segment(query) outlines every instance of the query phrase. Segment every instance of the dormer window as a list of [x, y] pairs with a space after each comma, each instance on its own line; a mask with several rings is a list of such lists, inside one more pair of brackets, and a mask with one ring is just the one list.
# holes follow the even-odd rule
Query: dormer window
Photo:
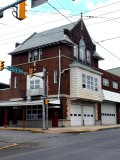
[[79, 45], [79, 54], [80, 62], [84, 64], [85, 64], [86, 60], [85, 62], [85, 44], [83, 40], [84, 39], [81, 39]]
[[87, 50], [86, 55], [86, 64], [90, 66], [91, 62], [91, 57], [90, 52], [91, 51]]
[[40, 49], [35, 49], [37, 50], [30, 51], [29, 54], [28, 60], [29, 62], [36, 61], [42, 59], [42, 50]]

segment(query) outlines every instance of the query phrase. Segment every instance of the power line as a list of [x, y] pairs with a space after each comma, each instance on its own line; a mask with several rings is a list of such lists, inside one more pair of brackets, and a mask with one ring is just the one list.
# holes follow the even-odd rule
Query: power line
[[120, 60], [120, 58], [118, 57], [113, 53], [104, 47], [100, 44], [94, 40], [92, 38], [93, 41], [101, 47], [108, 52], [113, 56]]

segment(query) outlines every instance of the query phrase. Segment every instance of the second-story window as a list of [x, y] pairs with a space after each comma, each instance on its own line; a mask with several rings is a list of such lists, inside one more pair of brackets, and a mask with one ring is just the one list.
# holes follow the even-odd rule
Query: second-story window
[[30, 83], [30, 90], [35, 89], [40, 89], [40, 80], [31, 80]]
[[58, 79], [58, 74], [57, 70], [54, 70], [54, 83], [57, 83]]
[[28, 60], [29, 62], [36, 61], [42, 59], [42, 50], [41, 49], [37, 49], [33, 51], [30, 51], [29, 53]]
[[84, 39], [81, 39], [79, 45], [79, 54], [80, 62], [84, 64], [86, 63], [85, 60], [85, 44], [83, 40]]
[[105, 78], [103, 78], [103, 85], [105, 86], [109, 86], [109, 80]]
[[89, 90], [98, 91], [98, 79], [91, 76], [90, 75], [82, 74], [82, 88], [85, 88]]
[[15, 76], [14, 79], [14, 88], [17, 88], [17, 76]]
[[112, 84], [114, 89], [118, 89], [118, 83], [114, 81], [113, 82]]

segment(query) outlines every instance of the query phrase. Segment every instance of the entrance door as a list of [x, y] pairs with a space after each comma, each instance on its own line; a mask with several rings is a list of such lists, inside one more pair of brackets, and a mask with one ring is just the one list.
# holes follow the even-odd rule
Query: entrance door
[[4, 113], [2, 108], [0, 108], [0, 126], [3, 126], [4, 124]]
[[18, 110], [13, 110], [13, 124], [16, 125], [17, 125], [18, 115]]

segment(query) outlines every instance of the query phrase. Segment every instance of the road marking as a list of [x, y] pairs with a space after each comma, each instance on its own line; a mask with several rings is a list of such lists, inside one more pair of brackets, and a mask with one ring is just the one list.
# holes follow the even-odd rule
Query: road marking
[[12, 147], [19, 145], [15, 143], [12, 144], [7, 146], [5, 146], [0, 148], [0, 150], [6, 149]]

